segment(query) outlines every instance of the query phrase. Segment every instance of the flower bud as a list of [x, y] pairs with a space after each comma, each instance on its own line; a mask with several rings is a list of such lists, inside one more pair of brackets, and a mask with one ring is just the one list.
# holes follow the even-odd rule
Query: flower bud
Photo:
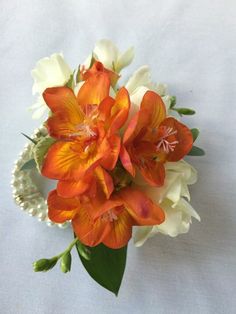
[[33, 263], [33, 268], [35, 272], [39, 272], [43, 271], [45, 272], [49, 270], [55, 266], [58, 260], [58, 259], [59, 258], [55, 257], [51, 259], [41, 259]]
[[68, 252], [62, 256], [61, 261], [61, 271], [65, 273], [69, 272], [71, 268], [71, 254], [72, 253]]

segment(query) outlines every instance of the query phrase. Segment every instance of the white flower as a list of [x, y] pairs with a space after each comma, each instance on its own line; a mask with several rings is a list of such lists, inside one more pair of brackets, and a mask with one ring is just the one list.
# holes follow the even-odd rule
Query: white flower
[[88, 68], [90, 64], [92, 56], [97, 60], [101, 62], [106, 68], [114, 71], [118, 73], [125, 67], [129, 65], [132, 61], [134, 57], [134, 49], [135, 48], [131, 47], [123, 53], [120, 53], [120, 52], [115, 44], [109, 40], [105, 39], [101, 39], [103, 40], [98, 41], [95, 46], [92, 54], [88, 57], [84, 63], [85, 68]]
[[170, 97], [167, 93], [167, 86], [166, 84], [158, 83], [160, 84], [155, 84], [151, 81], [151, 77], [150, 70], [148, 66], [144, 65], [134, 72], [132, 76], [130, 77], [125, 86], [128, 91], [130, 95], [130, 98], [132, 105], [129, 119], [139, 110], [142, 99], [145, 93], [149, 90], [151, 90], [159, 94], [162, 98], [162, 99], [166, 106], [167, 112], [170, 106]]
[[136, 246], [140, 246], [150, 237], [159, 232], [173, 237], [179, 234], [188, 232], [191, 221], [191, 217], [201, 220], [199, 216], [191, 206], [184, 198], [190, 201], [190, 195], [188, 186], [197, 182], [197, 173], [195, 169], [185, 161], [182, 160], [177, 162], [166, 162], [165, 167], [166, 173], [165, 182], [163, 186], [159, 188], [148, 186], [140, 176], [135, 177], [135, 183], [138, 185], [142, 185], [142, 188], [149, 197], [165, 211], [165, 221], [160, 225], [152, 227], [136, 227], [135, 230], [134, 240]]
[[42, 94], [45, 89], [49, 87], [64, 86], [69, 79], [72, 73], [71, 69], [65, 62], [62, 54], [52, 54], [52, 56], [41, 59], [37, 62], [36, 66], [31, 73], [34, 80], [33, 88], [32, 90], [33, 94], [39, 94], [38, 98], [36, 103], [29, 108], [34, 111], [32, 118], [37, 119], [41, 117], [47, 109], [47, 107], [43, 99]]

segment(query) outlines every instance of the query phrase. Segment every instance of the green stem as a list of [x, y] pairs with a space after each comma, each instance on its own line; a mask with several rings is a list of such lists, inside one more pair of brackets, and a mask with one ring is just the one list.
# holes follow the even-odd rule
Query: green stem
[[78, 239], [79, 238], [75, 238], [67, 248], [67, 249], [55, 257], [57, 257], [59, 259], [60, 258], [65, 254], [71, 251], [74, 245], [77, 243]]

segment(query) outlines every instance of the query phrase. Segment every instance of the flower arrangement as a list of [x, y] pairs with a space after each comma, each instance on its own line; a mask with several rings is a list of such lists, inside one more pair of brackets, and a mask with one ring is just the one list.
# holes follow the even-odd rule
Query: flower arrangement
[[[94, 280], [107, 289], [118, 294], [125, 268], [128, 242], [132, 237], [136, 246], [141, 246], [149, 238], [159, 233], [174, 237], [179, 234], [188, 232], [192, 217], [200, 221], [199, 216], [189, 203], [190, 197], [188, 186], [197, 182], [197, 171], [183, 159], [186, 155], [201, 156], [205, 152], [193, 144], [199, 133], [198, 128], [190, 129], [180, 121], [181, 115], [191, 115], [195, 113], [192, 109], [176, 107], [176, 97], [168, 95], [166, 85], [153, 83], [150, 78], [150, 69], [146, 66], [142, 66], [132, 75], [126, 83], [120, 83], [122, 69], [130, 64], [134, 56], [133, 47], [122, 54], [113, 43], [107, 40], [101, 40], [96, 45], [91, 55], [73, 72], [66, 63], [61, 53], [39, 60], [32, 74], [34, 80], [33, 93], [38, 95], [37, 101], [31, 108], [34, 120], [48, 114], [43, 130], [31, 139], [30, 153], [33, 157], [21, 164], [20, 171], [25, 173], [35, 167], [42, 176], [56, 181], [56, 188], [49, 193], [47, 199], [47, 221], [62, 225], [69, 222], [72, 228], [73, 241], [65, 251], [54, 257], [36, 261], [33, 265], [35, 271], [47, 271], [52, 268], [60, 261], [61, 269], [65, 273], [71, 270], [71, 249], [75, 247], [84, 267]], [[19, 195], [15, 199], [20, 202]]]

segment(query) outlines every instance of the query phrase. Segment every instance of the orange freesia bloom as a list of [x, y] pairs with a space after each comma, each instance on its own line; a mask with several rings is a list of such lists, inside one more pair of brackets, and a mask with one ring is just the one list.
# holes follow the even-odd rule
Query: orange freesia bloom
[[183, 124], [171, 117], [166, 117], [166, 111], [165, 106], [160, 96], [154, 92], [150, 91], [147, 91], [144, 96], [141, 103], [139, 112], [131, 119], [125, 132], [121, 149], [120, 158], [125, 169], [134, 177], [137, 168], [148, 183], [153, 186], [160, 186], [164, 184], [165, 172], [164, 163], [167, 161], [177, 161], [181, 159], [191, 150], [193, 142], [191, 131]]
[[46, 156], [42, 169], [42, 174], [49, 178], [59, 180], [58, 187], [58, 192], [61, 196], [70, 197], [81, 194], [88, 190], [93, 182], [102, 180], [105, 194], [109, 197], [113, 189], [110, 176], [105, 170], [111, 170], [115, 167], [120, 151], [120, 138], [117, 132], [123, 125], [127, 119], [130, 105], [129, 95], [125, 88], [121, 88], [114, 99], [109, 96], [110, 82], [109, 75], [105, 71], [99, 70], [89, 75], [76, 97], [71, 89], [66, 87], [57, 87], [45, 89], [43, 96], [52, 113], [46, 123], [50, 135], [58, 140], [57, 142], [50, 147]]
[[117, 82], [120, 76], [118, 73], [117, 75], [117, 73], [105, 68], [104, 67], [102, 63], [98, 61], [95, 61], [90, 69], [86, 70], [87, 69], [81, 71], [80, 76], [82, 80], [86, 80], [91, 76], [93, 76], [99, 73], [105, 73], [108, 75], [112, 86], [114, 86]]
[[95, 246], [102, 242], [108, 247], [116, 249], [125, 246], [128, 242], [132, 235], [132, 226], [137, 225], [156, 225], [164, 222], [164, 213], [160, 207], [156, 205], [141, 191], [127, 187], [114, 194], [110, 199], [106, 199], [102, 191], [94, 198], [90, 198], [86, 196], [81, 196], [73, 198], [63, 198], [59, 196], [56, 190], [52, 191], [49, 195], [48, 199], [49, 217], [53, 222], [62, 223], [68, 220], [72, 220], [72, 224], [74, 231], [81, 242], [89, 246]]

